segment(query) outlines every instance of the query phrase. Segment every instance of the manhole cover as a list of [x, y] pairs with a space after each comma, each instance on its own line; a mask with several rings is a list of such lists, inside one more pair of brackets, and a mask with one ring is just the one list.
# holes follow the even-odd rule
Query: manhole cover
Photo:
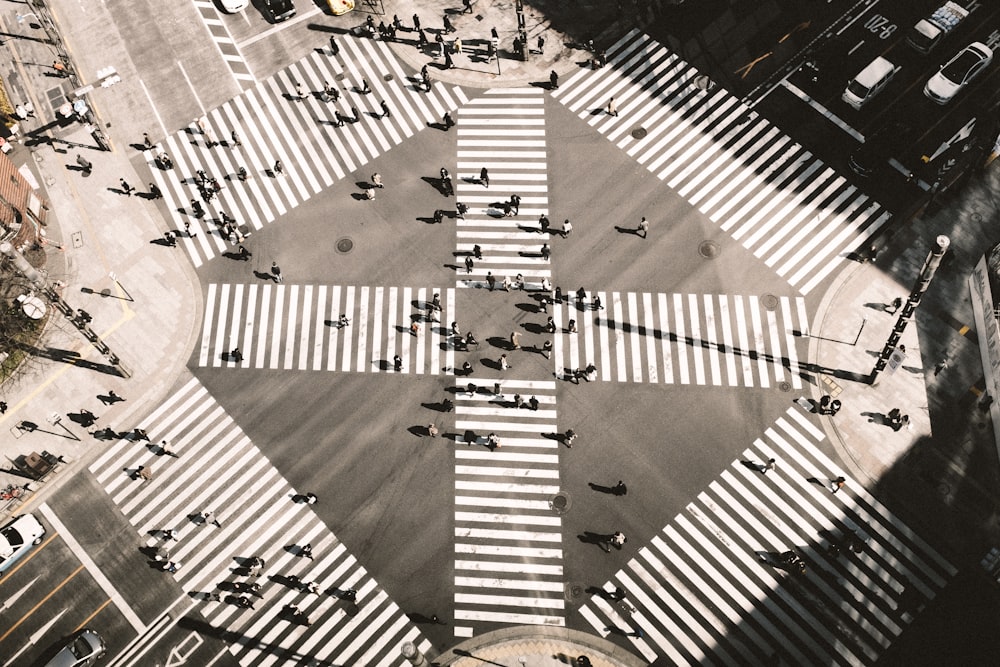
[[792, 384], [786, 381], [781, 381], [778, 385], [779, 390], [783, 392], [789, 392], [792, 388]]
[[394, 75], [392, 74], [388, 74], [384, 75], [383, 80], [387, 82], [394, 80]]
[[584, 587], [578, 584], [574, 584], [569, 586], [569, 594], [570, 598], [578, 598], [582, 596], [585, 591]]
[[571, 499], [565, 492], [561, 492], [553, 497], [550, 503], [552, 510], [559, 514], [563, 514], [567, 512], [571, 505]]
[[767, 294], [762, 296], [760, 300], [761, 304], [766, 310], [770, 311], [774, 311], [779, 306], [779, 300], [775, 295]]
[[353, 240], [347, 237], [339, 239], [336, 243], [336, 248], [337, 252], [344, 254], [351, 252], [353, 249]]
[[982, 218], [981, 214], [977, 213], [973, 213], [971, 216], [972, 220], [976, 222], [981, 222]]
[[631, 136], [635, 139], [640, 140], [646, 137], [648, 133], [645, 128], [640, 127], [635, 129], [631, 132]]
[[711, 241], [704, 241], [699, 246], [699, 253], [703, 258], [712, 259], [718, 257], [721, 252], [721, 248], [718, 243]]
[[346, 74], [344, 73], [339, 73], [334, 77], [336, 81], [342, 81], [346, 78]]

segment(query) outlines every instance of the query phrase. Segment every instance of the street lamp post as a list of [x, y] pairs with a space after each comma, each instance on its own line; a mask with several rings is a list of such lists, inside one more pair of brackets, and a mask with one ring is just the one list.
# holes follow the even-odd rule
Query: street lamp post
[[880, 353], [870, 377], [870, 383], [874, 383], [880, 372], [884, 370], [891, 356], [896, 349], [902, 334], [914, 313], [929, 285], [940, 263], [950, 244], [950, 239], [944, 235], [939, 235], [936, 239], [936, 247], [929, 252], [921, 271], [908, 298], [901, 308], [899, 316], [895, 325]]

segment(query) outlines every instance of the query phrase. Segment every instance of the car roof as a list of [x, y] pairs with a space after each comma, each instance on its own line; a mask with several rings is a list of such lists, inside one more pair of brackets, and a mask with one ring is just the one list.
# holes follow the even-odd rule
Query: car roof
[[14, 552], [14, 548], [6, 537], [2, 532], [10, 528], [14, 528], [21, 536], [25, 543], [30, 543], [45, 533], [44, 527], [40, 523], [32, 514], [26, 514], [15, 518], [0, 529], [0, 558], [9, 558]]
[[884, 57], [878, 56], [861, 71], [855, 78], [857, 82], [869, 88], [876, 83], [889, 71], [894, 70], [894, 65]]

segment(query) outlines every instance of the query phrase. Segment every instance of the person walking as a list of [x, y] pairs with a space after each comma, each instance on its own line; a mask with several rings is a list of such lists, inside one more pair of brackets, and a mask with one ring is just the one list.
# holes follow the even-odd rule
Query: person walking
[[434, 423], [430, 423], [426, 428], [429, 436], [432, 437], [437, 437], [439, 433], [438, 429]]
[[549, 232], [550, 224], [550, 220], [544, 213], [539, 216], [539, 226], [541, 234], [546, 234]]
[[557, 327], [554, 322], [554, 318], [552, 316], [548, 316], [545, 328], [546, 332], [551, 333], [555, 333]]
[[498, 436], [494, 433], [490, 433], [487, 437], [487, 446], [490, 451], [493, 451], [501, 447]]
[[93, 167], [92, 163], [87, 160], [78, 154], [76, 158], [76, 163], [80, 166], [83, 171], [85, 175], [89, 176], [92, 172]]
[[839, 476], [830, 482], [830, 489], [831, 493], [835, 494], [845, 486], [846, 480], [843, 476]]
[[308, 543], [300, 548], [300, 555], [314, 561], [313, 550], [312, 543]]
[[398, 354], [394, 356], [393, 361], [395, 372], [402, 372], [403, 363], [401, 358]]
[[533, 411], [538, 411], [539, 401], [534, 395], [529, 398], [528, 405], [529, 403], [529, 409]]
[[515, 332], [510, 333], [510, 342], [512, 349], [516, 350], [521, 349], [520, 340], [520, 336], [521, 336], [520, 332]]
[[332, 34], [329, 41], [331, 56], [335, 57], [339, 55], [340, 49], [338, 44], [335, 38]]
[[456, 38], [453, 43], [454, 54], [463, 54], [463, 44], [461, 38]]
[[415, 13], [412, 18], [414, 28], [415, 32], [421, 30], [420, 20], [419, 16]]
[[240, 147], [242, 144], [239, 136], [236, 130], [231, 130], [231, 147]]
[[564, 442], [568, 448], [572, 448], [572, 443], [576, 440], [577, 435], [573, 429], [568, 429], [565, 433], [563, 437]]
[[275, 283], [282, 283], [283, 281], [282, 273], [280, 267], [273, 260], [270, 270], [270, 272]]
[[455, 122], [451, 116], [450, 112], [445, 112], [443, 119], [443, 124], [447, 132], [451, 127], [455, 125]]
[[627, 541], [625, 534], [620, 531], [616, 531], [613, 535], [611, 541], [611, 545], [620, 550], [624, 545]]
[[150, 183], [149, 188], [150, 195], [152, 199], [158, 199], [162, 198], [162, 192], [154, 183]]
[[643, 238], [643, 239], [647, 238], [648, 232], [649, 224], [646, 218], [642, 217], [636, 229], [635, 233]]
[[473, 257], [469, 254], [465, 259], [465, 265], [467, 272], [467, 274], [471, 274], [473, 270], [474, 264]]
[[273, 171], [275, 175], [283, 175], [284, 171], [283, 164], [279, 158], [274, 164]]
[[126, 182], [124, 178], [120, 178], [120, 188], [125, 195], [131, 197], [133, 189], [131, 185]]
[[209, 510], [202, 512], [203, 525], [207, 525], [211, 524], [217, 527], [221, 527], [221, 524], [218, 520], [214, 512]]
[[508, 362], [506, 353], [501, 355], [498, 361], [499, 369], [503, 371], [511, 369], [511, 367]]
[[541, 257], [546, 261], [550, 260], [551, 251], [549, 245], [546, 243], [544, 243], [540, 250]]
[[569, 219], [565, 219], [561, 233], [562, 238], [566, 239], [572, 230], [572, 225]]
[[623, 481], [619, 480], [615, 486], [611, 490], [612, 494], [619, 496], [623, 496], [627, 494], [627, 487]]
[[613, 116], [618, 117], [618, 109], [617, 104], [613, 96], [609, 102], [607, 106], [607, 114]]
[[551, 70], [549, 79], [550, 81], [550, 89], [553, 90], [558, 89], [558, 74], [555, 70]]
[[482, 250], [480, 245], [475, 244], [473, 250], [473, 255], [476, 260], [482, 260]]
[[141, 480], [143, 482], [149, 481], [153, 478], [153, 474], [151, 468], [144, 466], [138, 466], [136, 473], [136, 478]]
[[510, 198], [510, 203], [515, 215], [519, 215], [519, 205], [521, 200], [520, 196], [516, 194], [512, 194]]
[[491, 272], [487, 272], [486, 279], [489, 291], [493, 292], [496, 283], [496, 279]]
[[384, 187], [383, 181], [380, 173], [376, 172], [372, 174], [371, 179], [373, 186], [380, 189]]
[[551, 340], [546, 340], [542, 346], [541, 353], [547, 359], [551, 359], [551, 355], [553, 344]]
[[381, 118], [387, 118], [391, 117], [391, 113], [389, 108], [385, 100], [381, 100], [380, 105], [382, 112]]
[[480, 172], [479, 179], [480, 183], [482, 183], [487, 189], [489, 186], [489, 176], [487, 168], [483, 167]]
[[472, 0], [463, 0], [463, 13], [473, 13], [472, 4]]

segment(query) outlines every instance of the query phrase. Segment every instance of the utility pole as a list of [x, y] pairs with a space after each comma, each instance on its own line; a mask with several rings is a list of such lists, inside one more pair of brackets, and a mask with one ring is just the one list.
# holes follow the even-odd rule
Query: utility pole
[[897, 352], [897, 346], [902, 334], [914, 313], [929, 285], [940, 263], [950, 244], [949, 237], [940, 234], [936, 239], [936, 247], [930, 251], [907, 300], [902, 306], [896, 323], [880, 353], [870, 377], [870, 383], [874, 384], [879, 374], [886, 366], [894, 352]]
[[42, 274], [36, 269], [8, 242], [2, 242], [0, 246], [0, 254], [11, 259], [15, 269], [31, 283], [33, 287], [44, 295], [91, 343], [97, 350], [103, 354], [121, 377], [128, 378], [132, 375], [118, 357], [110, 348], [89, 326], [89, 316], [83, 317], [74, 314], [74, 310], [48, 282]]

